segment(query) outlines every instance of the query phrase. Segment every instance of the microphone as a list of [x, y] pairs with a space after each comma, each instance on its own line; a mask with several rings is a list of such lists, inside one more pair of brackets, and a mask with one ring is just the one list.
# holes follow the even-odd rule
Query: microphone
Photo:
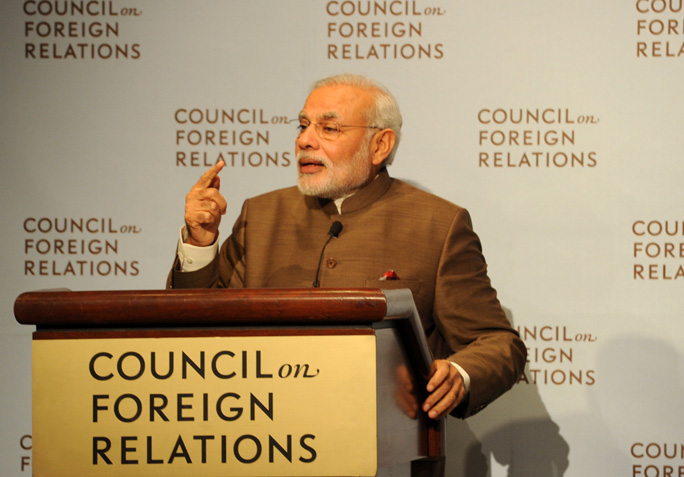
[[325, 249], [330, 241], [334, 238], [338, 238], [343, 226], [339, 221], [335, 221], [331, 226], [328, 234], [329, 236], [322, 249], [320, 255], [316, 273], [315, 279], [313, 283], [313, 287], [320, 287], [319, 277], [322, 261], [323, 256]]
[[[343, 226], [339, 221], [335, 221], [331, 226], [330, 230], [329, 231], [329, 235], [333, 238], [338, 238], [338, 237], [340, 233], [343, 228]], [[327, 241], [326, 244], [327, 246]]]

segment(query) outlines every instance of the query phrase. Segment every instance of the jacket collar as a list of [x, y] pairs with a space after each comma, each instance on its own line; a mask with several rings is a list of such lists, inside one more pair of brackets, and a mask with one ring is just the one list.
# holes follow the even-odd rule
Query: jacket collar
[[[341, 214], [348, 214], [364, 208], [372, 204], [385, 194], [390, 187], [392, 180], [387, 171], [386, 167], [382, 167], [375, 179], [363, 188], [344, 200], [341, 207]], [[337, 215], [338, 211], [334, 200], [310, 197], [306, 197], [308, 207], [322, 209], [327, 215]]]

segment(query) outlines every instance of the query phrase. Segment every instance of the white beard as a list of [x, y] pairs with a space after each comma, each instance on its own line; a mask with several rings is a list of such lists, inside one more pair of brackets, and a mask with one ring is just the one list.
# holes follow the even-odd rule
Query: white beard
[[368, 149], [370, 142], [368, 137], [354, 155], [349, 160], [333, 165], [328, 159], [317, 156], [313, 153], [302, 150], [297, 156], [298, 161], [303, 158], [313, 159], [322, 163], [325, 168], [322, 172], [311, 174], [304, 174], [300, 172], [298, 178], [298, 187], [301, 193], [305, 195], [329, 199], [338, 199], [349, 195], [364, 186], [371, 178], [372, 166], [369, 156]]

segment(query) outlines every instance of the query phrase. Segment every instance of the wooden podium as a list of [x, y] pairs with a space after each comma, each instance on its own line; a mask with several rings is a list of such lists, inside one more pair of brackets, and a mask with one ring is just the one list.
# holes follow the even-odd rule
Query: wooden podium
[[405, 411], [414, 402], [421, 403], [431, 359], [410, 290], [340, 289], [245, 289], [237, 290], [189, 290], [76, 292], [61, 290], [23, 293], [15, 302], [15, 316], [19, 323], [37, 326], [33, 339], [33, 448], [34, 476], [360, 476], [389, 475], [440, 476], [444, 467], [444, 420], [432, 421], [421, 410], [414, 419]]

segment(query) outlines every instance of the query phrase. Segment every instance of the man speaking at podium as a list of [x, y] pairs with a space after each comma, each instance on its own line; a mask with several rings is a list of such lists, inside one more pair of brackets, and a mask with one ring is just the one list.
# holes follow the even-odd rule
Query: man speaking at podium
[[[234, 288], [295, 287], [358, 288], [410, 288], [434, 359], [427, 385], [428, 398], [420, 405], [430, 418], [438, 419], [450, 413], [461, 418], [476, 413], [515, 384], [523, 370], [527, 350], [508, 321], [491, 286], [478, 237], [473, 230], [467, 210], [389, 176], [387, 168], [395, 156], [400, 137], [402, 119], [397, 102], [389, 90], [363, 76], [339, 75], [316, 82], [299, 115], [299, 131], [295, 144], [298, 173], [298, 186], [275, 191], [247, 200], [229, 238], [219, 248], [218, 229], [227, 204], [220, 192], [221, 161], [204, 173], [186, 196], [185, 221], [178, 247], [177, 258], [168, 280], [168, 288], [230, 287]], [[327, 240], [325, 261], [321, 251]]]

